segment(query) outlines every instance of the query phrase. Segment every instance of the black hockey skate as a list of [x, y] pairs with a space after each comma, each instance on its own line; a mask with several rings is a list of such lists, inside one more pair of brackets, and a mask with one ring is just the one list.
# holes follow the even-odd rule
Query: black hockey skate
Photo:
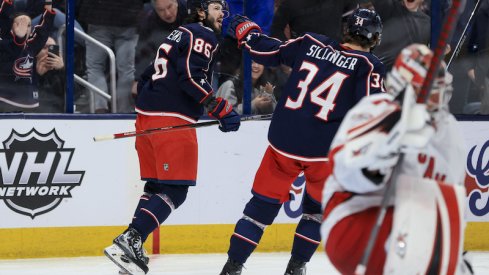
[[288, 264], [284, 275], [305, 275], [306, 273], [306, 262], [300, 261], [293, 258], [291, 258]]
[[[125, 269], [121, 268], [119, 271], [119, 275], [132, 275], [125, 270]], [[147, 252], [143, 247], [143, 251], [144, 255], [148, 260], [147, 262], [145, 262], [147, 266], [149, 262], [149, 256], [148, 258], [147, 253]]]
[[105, 255], [124, 271], [132, 275], [145, 275], [149, 270], [147, 266], [149, 258], [145, 255], [140, 234], [134, 229], [130, 228], [114, 239], [112, 246], [107, 247], [104, 251]]
[[242, 271], [243, 265], [231, 259], [228, 259], [221, 272], [220, 275], [240, 275]]

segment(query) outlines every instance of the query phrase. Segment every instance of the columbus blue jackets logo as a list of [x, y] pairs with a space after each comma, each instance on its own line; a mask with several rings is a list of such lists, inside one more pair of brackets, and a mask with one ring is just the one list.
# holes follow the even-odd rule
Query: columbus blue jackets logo
[[34, 128], [27, 133], [22, 134], [12, 130], [9, 137], [3, 141], [3, 149], [0, 149], [0, 198], [14, 212], [34, 218], [39, 215], [44, 214], [56, 208], [63, 199], [72, 197], [71, 193], [73, 188], [81, 184], [85, 171], [78, 171], [70, 170], [70, 163], [74, 155], [75, 148], [64, 148], [64, 142], [58, 135], [54, 129], [48, 133], [42, 134]]
[[33, 60], [35, 59], [29, 55], [26, 56], [18, 59], [14, 62], [13, 69], [14, 74], [15, 73], [16, 77], [16, 81], [23, 78], [28, 79], [32, 81]]

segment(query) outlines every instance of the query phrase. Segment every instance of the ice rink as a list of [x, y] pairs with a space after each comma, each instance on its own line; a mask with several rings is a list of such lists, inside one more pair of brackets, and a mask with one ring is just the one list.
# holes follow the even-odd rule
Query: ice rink
[[[102, 275], [119, 274], [116, 266], [102, 255], [101, 257], [63, 258], [16, 260], [0, 260], [0, 275], [72, 275], [79, 274]], [[171, 255], [152, 255], [149, 266], [150, 270], [148, 274], [181, 275], [218, 275], [227, 258], [226, 254], [173, 254]], [[284, 271], [289, 258], [289, 253], [254, 253], [249, 259], [243, 271], [243, 275], [282, 275]], [[316, 253], [308, 265], [307, 275], [324, 274], [338, 274], [328, 261], [324, 254]], [[471, 255], [475, 273], [483, 275], [489, 274], [489, 253], [482, 253], [472, 252]]]

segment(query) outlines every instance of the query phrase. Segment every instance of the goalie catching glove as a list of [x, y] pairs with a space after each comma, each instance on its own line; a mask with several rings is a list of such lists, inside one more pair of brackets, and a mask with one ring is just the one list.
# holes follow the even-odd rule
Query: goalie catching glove
[[226, 100], [220, 97], [216, 98], [212, 97], [209, 101], [206, 106], [209, 110], [208, 115], [218, 120], [220, 125], [219, 129], [224, 132], [236, 131], [239, 129], [241, 120], [239, 114], [233, 110], [232, 105]]
[[[426, 147], [434, 133], [434, 129], [431, 123], [431, 117], [424, 104], [418, 104], [414, 102], [414, 90], [409, 84], [405, 95], [401, 113], [401, 107], [398, 102], [386, 100], [372, 104], [363, 104], [362, 110], [356, 110], [365, 115], [363, 116], [356, 115], [361, 119], [354, 124], [362, 127], [355, 127], [356, 131], [350, 131], [345, 145], [346, 157], [351, 166], [360, 168], [364, 168], [370, 171], [379, 171], [383, 174], [389, 174], [392, 168], [396, 165], [400, 152], [407, 153], [417, 151]], [[367, 122], [361, 123], [361, 121], [364, 117], [378, 118]], [[370, 115], [366, 116], [365, 112]]]
[[247, 35], [252, 32], [256, 32], [261, 33], [262, 31], [260, 27], [254, 22], [252, 21], [248, 18], [244, 16], [237, 14], [231, 19], [230, 24], [228, 30], [228, 35], [235, 39], [237, 39], [238, 43], [238, 47], [240, 47]]

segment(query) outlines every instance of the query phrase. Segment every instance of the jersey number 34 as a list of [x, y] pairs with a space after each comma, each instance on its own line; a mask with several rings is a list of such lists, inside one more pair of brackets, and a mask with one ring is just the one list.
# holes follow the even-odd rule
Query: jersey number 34
[[[349, 75], [340, 72], [336, 72], [310, 92], [310, 98], [311, 102], [321, 107], [319, 111], [315, 116], [327, 122], [329, 113], [336, 107], [334, 102], [344, 81]], [[287, 99], [285, 106], [291, 109], [298, 109], [302, 107], [304, 100], [309, 89], [310, 84], [318, 73], [319, 69], [316, 65], [305, 61], [302, 64], [300, 70], [307, 70], [308, 73], [305, 79], [299, 82], [298, 87], [301, 89], [299, 95], [295, 100], [289, 97]], [[325, 97], [320, 97], [326, 90], [330, 90]]]

